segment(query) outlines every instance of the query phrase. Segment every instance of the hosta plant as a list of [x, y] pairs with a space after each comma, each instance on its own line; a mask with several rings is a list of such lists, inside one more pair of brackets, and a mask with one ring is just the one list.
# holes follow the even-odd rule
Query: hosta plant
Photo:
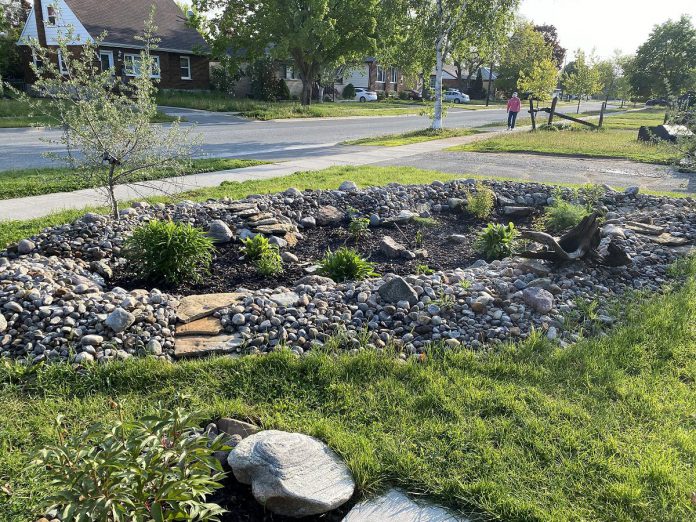
[[196, 419], [177, 408], [137, 422], [120, 421], [107, 425], [98, 424], [75, 436], [68, 437], [60, 417], [58, 421], [59, 445], [42, 449], [34, 463], [51, 493], [48, 499], [49, 509], [58, 509], [62, 520], [115, 522], [188, 520], [195, 521], [216, 521], [224, 511], [219, 505], [206, 502], [206, 497], [221, 487], [220, 480], [225, 477], [219, 462], [212, 453], [226, 448], [220, 437], [212, 441], [198, 429]]
[[507, 225], [491, 223], [485, 229], [480, 232], [475, 242], [475, 247], [477, 251], [485, 256], [489, 260], [501, 259], [510, 256], [514, 254], [518, 232], [513, 223]]
[[201, 274], [208, 272], [212, 259], [214, 248], [212, 241], [203, 230], [196, 228], [189, 224], [167, 221], [154, 220], [137, 228], [125, 243], [123, 253], [130, 266], [138, 276], [153, 283], [163, 283], [167, 285], [176, 285], [183, 282], [198, 282], [201, 278]]
[[345, 247], [341, 247], [335, 252], [329, 250], [319, 264], [321, 274], [329, 277], [335, 281], [340, 282], [348, 280], [360, 280], [377, 275], [374, 271], [374, 264], [362, 258], [359, 253], [352, 249]]

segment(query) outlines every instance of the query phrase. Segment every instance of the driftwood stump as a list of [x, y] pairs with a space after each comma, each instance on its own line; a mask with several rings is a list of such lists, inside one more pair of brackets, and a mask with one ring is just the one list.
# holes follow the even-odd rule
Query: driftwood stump
[[520, 257], [553, 261], [557, 263], [569, 262], [587, 257], [593, 259], [598, 257], [597, 247], [600, 243], [599, 214], [593, 213], [584, 218], [581, 222], [566, 233], [558, 240], [549, 234], [543, 232], [528, 230], [521, 231], [520, 237], [534, 242], [543, 245], [542, 250], [527, 251], [520, 253]]

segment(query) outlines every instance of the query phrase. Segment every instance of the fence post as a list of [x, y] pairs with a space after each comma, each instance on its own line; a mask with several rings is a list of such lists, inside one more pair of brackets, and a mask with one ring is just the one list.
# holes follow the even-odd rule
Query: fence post
[[536, 115], [534, 111], [533, 97], [530, 97], [530, 113], [532, 125], [532, 130], [536, 130]]
[[555, 112], [558, 100], [558, 97], [554, 97], [552, 101], [552, 103], [549, 115], [548, 121], [548, 125], [551, 126], [553, 123], [554, 116], [554, 112]]
[[607, 104], [606, 102], [603, 102], [601, 108], [600, 112], [598, 128], [602, 128], [603, 125], [604, 115]]

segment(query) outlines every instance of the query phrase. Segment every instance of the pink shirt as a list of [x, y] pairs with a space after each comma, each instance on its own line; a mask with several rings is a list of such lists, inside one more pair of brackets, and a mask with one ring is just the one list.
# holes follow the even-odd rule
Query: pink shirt
[[511, 112], [520, 112], [521, 108], [521, 101], [518, 97], [514, 97], [510, 99], [509, 100], [507, 104], [507, 110]]

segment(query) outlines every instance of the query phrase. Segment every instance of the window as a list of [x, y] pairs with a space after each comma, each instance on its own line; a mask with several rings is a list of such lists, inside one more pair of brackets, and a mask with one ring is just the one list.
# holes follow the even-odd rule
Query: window
[[188, 80], [192, 80], [191, 69], [191, 64], [190, 57], [186, 56], [180, 56], [180, 65], [181, 79]]
[[47, 7], [47, 24], [53, 26], [55, 26], [57, 21], [56, 10], [55, 6], [51, 5], [50, 5], [48, 6]]
[[100, 51], [99, 53], [101, 70], [104, 72], [114, 67], [114, 60], [112, 51]]
[[62, 53], [59, 49], [57, 55], [59, 70], [62, 75], [67, 75], [68, 73], [68, 69], [63, 57]]
[[435, 88], [436, 82], [436, 78], [435, 76], [431, 76], [430, 81], [430, 88], [433, 89]]
[[[139, 75], [140, 73], [141, 56], [138, 54], [124, 54], [124, 67], [126, 76], [134, 77]], [[153, 62], [151, 78], [160, 78], [160, 61], [159, 56], [151, 56]]]
[[379, 66], [377, 68], [377, 77], [376, 81], [379, 82], [384, 83], [385, 81], [385, 72], [383, 68]]
[[390, 79], [391, 83], [398, 84], [399, 80], [398, 69], [394, 68], [392, 68], [391, 71], [391, 77]]
[[34, 65], [37, 69], [41, 69], [43, 66], [43, 62], [34, 49], [32, 49], [32, 60], [34, 64]]
[[296, 79], [294, 68], [291, 66], [286, 65], [285, 68], [285, 73], [284, 75], [285, 79]]

